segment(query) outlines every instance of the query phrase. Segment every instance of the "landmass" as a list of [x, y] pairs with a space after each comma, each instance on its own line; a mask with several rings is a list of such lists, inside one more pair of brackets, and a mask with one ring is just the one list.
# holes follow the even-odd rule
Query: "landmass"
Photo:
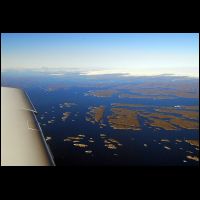
[[186, 140], [184, 141], [194, 146], [200, 147], [199, 146], [199, 140]]
[[147, 105], [139, 104], [135, 104], [121, 103], [112, 103], [111, 106], [114, 107], [135, 107], [133, 108], [137, 107], [135, 108], [140, 107], [149, 107]]
[[61, 117], [62, 121], [64, 121], [65, 122], [67, 118], [68, 118], [71, 113], [69, 112], [64, 112], [63, 115], [62, 119]]
[[139, 121], [137, 117], [137, 111], [129, 110], [125, 108], [112, 108], [111, 111], [112, 111], [112, 115], [110, 116], [108, 116], [108, 120], [111, 127], [115, 129], [128, 129], [137, 130], [141, 130], [140, 127]]
[[76, 144], [72, 144], [77, 147], [84, 148], [88, 147], [88, 145], [79, 143], [74, 143]]
[[108, 148], [109, 149], [116, 149], [120, 146], [122, 146], [121, 142], [120, 144], [119, 141], [115, 140], [117, 139], [107, 138], [109, 139], [105, 139], [104, 142], [104, 146]]
[[189, 155], [185, 157], [190, 160], [199, 161], [199, 157], [195, 156], [194, 156]]
[[105, 109], [105, 107], [101, 105], [102, 106], [94, 107], [89, 107], [89, 112], [86, 114], [90, 115], [85, 118], [86, 120], [87, 121], [88, 121], [94, 124], [95, 123], [99, 123], [101, 128], [102, 127], [106, 126], [107, 125], [103, 124], [103, 117]]
[[160, 96], [146, 95], [142, 95], [130, 94], [122, 93], [124, 94], [120, 94], [119, 97], [120, 98], [132, 98], [136, 99], [140, 98], [149, 99], [174, 99], [174, 97], [166, 96]]
[[165, 149], [170, 150], [172, 149], [170, 147], [164, 146]]
[[78, 104], [67, 102], [62, 103], [64, 104], [60, 103], [59, 106], [61, 108], [69, 108]]
[[178, 118], [173, 118], [175, 119], [171, 119], [170, 122], [173, 124], [178, 126], [182, 128], [189, 129], [199, 129], [199, 123], [194, 121], [180, 119]]
[[114, 94], [118, 93], [118, 91], [116, 90], [98, 90], [94, 91], [90, 91], [86, 94], [90, 96], [101, 97], [110, 97]]
[[197, 119], [195, 120], [199, 119], [199, 112], [195, 111], [190, 111], [178, 110], [174, 108], [162, 108], [158, 109], [155, 111], [167, 113], [178, 114], [182, 116], [183, 117], [193, 119]]
[[154, 126], [162, 128], [165, 130], [176, 130], [177, 128], [168, 122], [160, 119], [150, 118], [149, 117], [150, 121], [149, 124], [150, 126]]
[[115, 88], [119, 89], [123, 89], [128, 90], [130, 94], [120, 94], [121, 99], [122, 98], [124, 97], [129, 98], [145, 98], [164, 99], [184, 98], [199, 98], [198, 82], [194, 82], [179, 80], [175, 82], [159, 82], [159, 84], [156, 82], [146, 82], [132, 85], [130, 84], [119, 86]]

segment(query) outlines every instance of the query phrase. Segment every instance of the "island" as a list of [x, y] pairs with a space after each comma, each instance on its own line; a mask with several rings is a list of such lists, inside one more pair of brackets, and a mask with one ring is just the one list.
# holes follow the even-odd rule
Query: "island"
[[62, 118], [61, 118], [63, 122], [64, 120], [64, 123], [69, 116], [70, 114], [70, 112], [64, 112]]
[[173, 99], [175, 98], [170, 96], [166, 96], [154, 95], [156, 96], [152, 95], [144, 95], [134, 94], [122, 93], [124, 94], [119, 94], [119, 98], [132, 98], [136, 99], [140, 98], [144, 99], [142, 98], [147, 99]]
[[118, 91], [116, 90], [96, 90], [94, 91], [90, 91], [86, 94], [90, 96], [101, 97], [110, 97], [114, 94], [118, 93]]
[[194, 156], [189, 155], [185, 157], [190, 160], [199, 161], [199, 157], [195, 156]]
[[99, 123], [101, 127], [102, 126], [105, 126], [105, 124], [103, 124], [103, 116], [105, 109], [105, 107], [101, 105], [102, 106], [94, 107], [89, 107], [89, 112], [86, 114], [90, 115], [85, 118], [86, 120], [87, 121], [88, 121], [94, 124], [95, 123]]
[[64, 101], [63, 106], [68, 108], [73, 106], [77, 104], [74, 103], [65, 102]]
[[112, 111], [112, 115], [108, 116], [108, 121], [110, 125], [113, 129], [126, 129], [137, 130], [141, 130], [140, 127], [139, 121], [137, 117], [137, 111], [129, 110], [125, 108], [112, 108], [111, 111]]
[[176, 114], [181, 115], [183, 117], [191, 119], [194, 119], [198, 120], [199, 118], [199, 112], [197, 111], [192, 111], [184, 110], [176, 109], [173, 107], [171, 108], [161, 108], [156, 110], [156, 111], [160, 112]]
[[182, 128], [189, 129], [199, 129], [199, 123], [194, 121], [179, 119], [181, 118], [175, 118], [173, 119], [172, 119], [169, 121], [173, 124], [178, 126]]
[[185, 142], [189, 143], [189, 144], [194, 146], [199, 147], [199, 140], [185, 140]]
[[76, 144], [72, 144], [77, 147], [84, 148], [88, 147], [88, 145], [79, 143], [74, 143]]
[[118, 140], [117, 142], [117, 140], [112, 138], [107, 138], [109, 139], [105, 139], [104, 142], [104, 146], [108, 148], [109, 149], [116, 149], [120, 146], [122, 146], [121, 142], [120, 144]]
[[177, 128], [168, 122], [160, 119], [150, 118], [148, 119], [150, 120], [149, 125], [152, 126], [159, 127], [165, 130], [176, 130]]
[[149, 106], [141, 104], [135, 104], [121, 103], [112, 103], [111, 106], [114, 107], [132, 107], [136, 108], [141, 107], [149, 107]]

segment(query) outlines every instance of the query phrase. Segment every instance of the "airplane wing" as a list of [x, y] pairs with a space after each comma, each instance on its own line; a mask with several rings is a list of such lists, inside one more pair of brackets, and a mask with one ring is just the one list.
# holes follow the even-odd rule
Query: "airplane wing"
[[18, 88], [1, 87], [1, 166], [50, 166], [55, 165], [52, 154], [46, 142], [43, 134], [39, 124], [35, 115], [37, 112], [31, 102], [27, 94]]

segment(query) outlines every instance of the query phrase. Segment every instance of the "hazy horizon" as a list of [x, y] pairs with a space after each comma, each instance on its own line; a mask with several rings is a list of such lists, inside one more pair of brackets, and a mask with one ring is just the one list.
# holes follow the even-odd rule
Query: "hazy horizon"
[[55, 34], [42, 33], [38, 34], [34, 33], [7, 33], [3, 33], [1, 36], [2, 45], [1, 46], [1, 64], [2, 70], [11, 69], [29, 69], [33, 68], [38, 69], [42, 67], [47, 67], [51, 69], [61, 68], [65, 70], [76, 70], [84, 72], [85, 75], [105, 74], [116, 73], [127, 73], [130, 75], [149, 75], [170, 74], [192, 76], [199, 77], [199, 35], [194, 33], [177, 34], [163, 34], [131, 33], [77, 33]]

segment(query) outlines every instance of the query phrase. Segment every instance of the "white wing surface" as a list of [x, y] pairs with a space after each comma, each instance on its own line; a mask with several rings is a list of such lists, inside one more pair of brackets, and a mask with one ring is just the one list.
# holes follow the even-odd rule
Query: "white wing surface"
[[42, 131], [39, 125], [35, 115], [36, 111], [34, 107], [25, 92], [19, 89], [15, 88], [1, 87], [1, 165], [4, 166], [48, 166], [55, 165], [54, 162], [53, 157], [43, 135]]

